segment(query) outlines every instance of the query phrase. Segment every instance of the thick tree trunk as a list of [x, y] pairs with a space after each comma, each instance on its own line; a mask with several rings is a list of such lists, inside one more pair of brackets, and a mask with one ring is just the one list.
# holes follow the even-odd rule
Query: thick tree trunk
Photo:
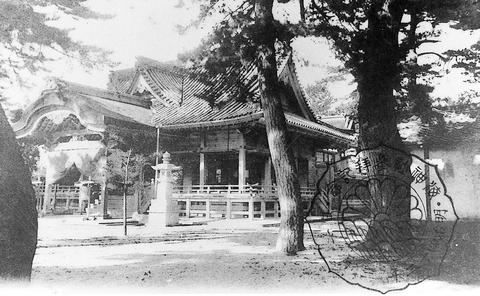
[[35, 204], [35, 197], [31, 182], [31, 176], [20, 153], [13, 131], [8, 122], [2, 107], [0, 105], [0, 280], [30, 280], [32, 263], [36, 247], [37, 239], [37, 214]]
[[269, 147], [274, 168], [278, 187], [277, 191], [281, 209], [281, 220], [279, 234], [277, 242], [277, 250], [290, 254], [296, 254], [297, 250], [303, 250], [303, 214], [297, 173], [294, 164], [292, 151], [287, 147], [288, 139], [287, 128], [282, 106], [278, 94], [278, 82], [274, 42], [275, 38], [273, 31], [273, 16], [272, 12], [273, 0], [256, 0], [255, 5], [255, 15], [259, 38], [257, 68], [258, 66], [258, 79], [260, 87], [261, 102], [265, 120]]
[[[393, 163], [403, 163], [404, 165], [389, 169], [395, 170], [404, 180], [395, 179], [399, 182], [410, 183], [410, 167], [411, 159], [404, 153], [405, 147], [398, 132], [395, 111], [394, 88], [399, 78], [398, 35], [400, 22], [404, 11], [395, 0], [385, 1], [375, 1], [368, 15], [369, 25], [365, 55], [365, 59], [359, 70], [358, 84], [359, 96], [358, 114], [360, 127], [359, 136], [359, 145], [361, 149], [368, 149], [379, 148], [374, 151], [367, 152], [365, 156], [375, 160], [380, 153]], [[400, 196], [395, 191], [395, 186], [382, 186], [388, 178], [393, 179], [386, 171], [374, 166], [368, 172], [370, 177], [369, 185], [370, 193], [375, 202], [376, 206], [372, 215], [373, 220], [368, 237], [382, 235], [383, 230], [380, 229], [386, 222], [395, 224], [396, 234], [389, 238], [381, 237], [376, 240], [401, 240], [410, 233], [408, 223], [410, 211], [410, 192], [405, 192]], [[394, 148], [389, 150], [386, 146]]]

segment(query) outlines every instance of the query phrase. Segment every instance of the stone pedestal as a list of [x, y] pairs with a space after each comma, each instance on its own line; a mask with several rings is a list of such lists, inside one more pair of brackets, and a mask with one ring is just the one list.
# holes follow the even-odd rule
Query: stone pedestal
[[152, 167], [154, 169], [158, 172], [157, 193], [155, 199], [151, 199], [151, 204], [149, 212], [148, 223], [149, 227], [159, 228], [177, 225], [179, 220], [179, 211], [177, 201], [172, 200], [173, 186], [173, 177], [172, 172], [180, 168], [170, 163], [170, 154], [166, 151], [163, 155], [163, 163]]

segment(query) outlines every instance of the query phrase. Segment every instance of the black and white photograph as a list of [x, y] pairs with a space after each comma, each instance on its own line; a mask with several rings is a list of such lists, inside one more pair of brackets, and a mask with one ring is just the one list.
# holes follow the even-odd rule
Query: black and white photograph
[[0, 0], [0, 295], [14, 295], [300, 294], [329, 295], [479, 295], [480, 287], [480, 0]]

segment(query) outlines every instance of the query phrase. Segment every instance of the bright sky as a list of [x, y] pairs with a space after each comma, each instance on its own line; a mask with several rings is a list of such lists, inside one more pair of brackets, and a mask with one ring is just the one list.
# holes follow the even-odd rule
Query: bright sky
[[[116, 69], [128, 68], [134, 65], [136, 56], [144, 56], [161, 61], [167, 61], [176, 59], [178, 53], [195, 48], [207, 33], [208, 29], [193, 30], [184, 35], [178, 33], [175, 26], [188, 24], [197, 15], [198, 10], [189, 3], [181, 8], [176, 8], [177, 0], [89, 0], [86, 4], [95, 11], [115, 16], [105, 20], [90, 20], [80, 22], [70, 17], [64, 17], [50, 24], [63, 28], [71, 29], [71, 37], [90, 45], [94, 45], [113, 51], [112, 58], [120, 64]], [[58, 61], [46, 65], [51, 73], [40, 73], [29, 80], [34, 87], [29, 90], [11, 87], [5, 95], [11, 98], [10, 103], [19, 106], [24, 107], [36, 99], [44, 86], [47, 76], [55, 76], [63, 79], [93, 86], [105, 88], [108, 80], [108, 74], [111, 69], [95, 69], [87, 70], [79, 65], [77, 60], [69, 58], [62, 58]], [[300, 68], [299, 73], [304, 84], [312, 84], [326, 74], [327, 65], [334, 66], [340, 64], [335, 59], [326, 42], [322, 41], [299, 40], [294, 43], [294, 48], [301, 57], [310, 61], [310, 66]], [[450, 41], [435, 45], [436, 49], [455, 46], [459, 48], [466, 47], [480, 38], [480, 34], [449, 32], [444, 39]], [[435, 95], [444, 96], [456, 96], [464, 88], [456, 73], [448, 75], [441, 81], [435, 91]], [[352, 91], [356, 87], [348, 80], [332, 85], [330, 90], [334, 96], [343, 97]], [[49, 6], [41, 11], [52, 16], [58, 15], [58, 11]], [[290, 15], [299, 15], [294, 11], [297, 7], [295, 3], [289, 7]], [[276, 18], [283, 18], [284, 14], [277, 13]]]
[[[135, 64], [135, 56], [145, 56], [161, 61], [175, 60], [178, 53], [195, 48], [206, 34], [207, 30], [194, 30], [184, 35], [177, 34], [176, 25], [185, 25], [197, 15], [198, 11], [188, 5], [180, 9], [174, 7], [177, 1], [141, 0], [89, 0], [86, 4], [94, 10], [115, 17], [104, 20], [90, 20], [80, 22], [68, 16], [64, 16], [59, 20], [50, 23], [51, 25], [67, 29], [71, 29], [70, 36], [74, 39], [89, 45], [95, 45], [102, 48], [113, 51], [112, 59], [120, 63], [117, 69], [131, 67]], [[11, 98], [10, 103], [23, 106], [35, 100], [44, 86], [46, 77], [53, 76], [83, 84], [105, 88], [108, 80], [109, 69], [92, 69], [88, 70], [80, 66], [78, 60], [63, 57], [58, 62], [46, 64], [51, 73], [40, 73], [31, 79], [30, 83], [36, 86], [29, 90], [12, 87], [6, 95]], [[58, 10], [53, 7], [38, 10], [53, 16], [59, 15]]]

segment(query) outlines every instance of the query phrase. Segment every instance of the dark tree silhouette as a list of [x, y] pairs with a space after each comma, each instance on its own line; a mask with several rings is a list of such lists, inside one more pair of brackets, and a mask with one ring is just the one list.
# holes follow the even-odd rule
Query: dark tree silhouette
[[[465, 23], [472, 19], [465, 17], [466, 5], [478, 5], [477, 1], [409, 0], [337, 1], [333, 0], [311, 1], [308, 19], [314, 34], [326, 37], [331, 40], [339, 56], [354, 76], [358, 85], [359, 100], [357, 113], [359, 124], [359, 148], [364, 149], [373, 148], [384, 145], [400, 150], [406, 150], [397, 128], [398, 108], [397, 100], [402, 98], [396, 94], [405, 93], [404, 98], [414, 95], [416, 113], [431, 110], [426, 94], [432, 89], [425, 85], [419, 85], [417, 78], [431, 69], [418, 66], [417, 57], [434, 53], [417, 51], [420, 45], [429, 42], [437, 42], [434, 38], [435, 32], [426, 33], [419, 30], [420, 23], [427, 22], [435, 26], [441, 22], [459, 19]], [[382, 215], [374, 216], [408, 221], [410, 205], [410, 195], [408, 191], [402, 196], [395, 195], [388, 186], [381, 187], [382, 178], [370, 184], [370, 194], [378, 205], [396, 204], [397, 212], [390, 217]], [[398, 171], [406, 180], [411, 179], [409, 164], [411, 160], [403, 153], [396, 153], [394, 149], [383, 149], [369, 150], [367, 157], [377, 160], [380, 153], [390, 159], [398, 159], [407, 165], [400, 166]], [[367, 173], [371, 176], [380, 176], [383, 172], [374, 167]], [[408, 234], [408, 229], [398, 231]], [[378, 226], [384, 222], [378, 221]], [[395, 196], [395, 200], [389, 200]], [[382, 211], [381, 207], [377, 210]]]
[[[46, 25], [47, 17], [43, 14], [35, 11], [34, 6], [56, 5], [62, 12], [81, 18], [90, 18], [107, 17], [96, 14], [82, 5], [83, 0], [8, 0], [0, 2], [0, 44], [11, 53], [10, 57], [0, 57], [0, 79], [7, 82], [17, 78], [21, 84], [25, 83], [18, 74], [18, 69], [26, 69], [33, 74], [39, 70], [43, 69], [43, 63], [50, 59], [43, 55], [42, 49], [47, 47], [62, 54], [77, 58], [87, 67], [100, 60], [106, 61], [107, 53], [94, 47], [84, 45], [70, 39], [66, 30], [62, 30]], [[37, 242], [37, 216], [34, 193], [31, 183], [31, 175], [22, 157], [14, 133], [0, 104], [0, 280], [30, 280], [32, 262]], [[0, 87], [0, 103], [4, 98], [3, 91]]]

